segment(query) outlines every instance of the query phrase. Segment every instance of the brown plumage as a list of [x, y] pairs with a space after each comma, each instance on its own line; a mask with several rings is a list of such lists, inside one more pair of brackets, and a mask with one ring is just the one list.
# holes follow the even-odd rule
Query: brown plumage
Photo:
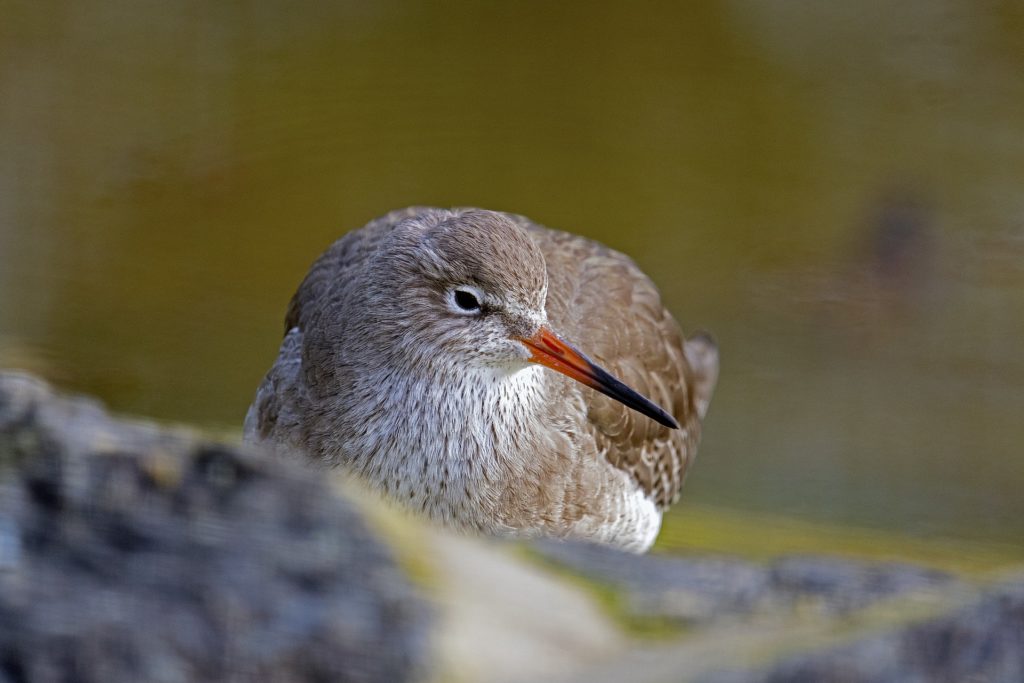
[[[325, 463], [343, 465], [392, 497], [445, 523], [492, 533], [578, 537], [643, 551], [654, 541], [662, 511], [676, 500], [694, 455], [718, 370], [717, 348], [706, 335], [686, 341], [652, 283], [628, 257], [582, 237], [547, 229], [521, 216], [471, 209], [445, 210], [415, 207], [391, 213], [338, 240], [314, 264], [289, 305], [281, 353], [262, 384], [246, 421], [246, 438], [304, 452]], [[627, 386], [599, 373], [601, 367]]]

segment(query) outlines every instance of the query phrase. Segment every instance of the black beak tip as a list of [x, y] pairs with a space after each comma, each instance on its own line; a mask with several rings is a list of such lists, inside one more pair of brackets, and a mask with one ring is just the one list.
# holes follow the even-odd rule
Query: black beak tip
[[679, 429], [680, 425], [676, 419], [665, 411], [661, 410], [659, 415], [653, 418], [662, 425], [671, 429]]
[[589, 366], [590, 371], [596, 384], [591, 384], [592, 387], [670, 429], [679, 429], [680, 425], [676, 419], [662, 408], [623, 383], [602, 368], [583, 356]]

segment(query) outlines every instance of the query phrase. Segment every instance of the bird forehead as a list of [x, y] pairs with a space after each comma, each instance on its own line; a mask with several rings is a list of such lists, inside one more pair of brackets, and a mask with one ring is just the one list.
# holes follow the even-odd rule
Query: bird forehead
[[507, 293], [517, 298], [534, 299], [546, 291], [546, 265], [542, 251], [526, 231], [501, 214], [487, 211], [474, 210], [454, 215], [436, 227], [433, 238], [436, 248], [457, 276], [475, 281], [487, 288]]

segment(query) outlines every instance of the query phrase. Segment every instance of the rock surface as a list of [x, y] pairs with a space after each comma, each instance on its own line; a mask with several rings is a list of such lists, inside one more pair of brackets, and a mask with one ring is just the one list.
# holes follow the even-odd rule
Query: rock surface
[[[324, 473], [201, 439], [191, 432], [113, 419], [90, 400], [60, 398], [33, 378], [0, 372], [0, 682], [354, 681], [364, 682], [416, 680], [503, 683], [537, 680], [588, 683], [755, 683], [976, 681], [1018, 683], [1024, 679], [1024, 571], [995, 578], [946, 573], [911, 564], [790, 555], [762, 564], [724, 557], [627, 554], [601, 547], [544, 541], [526, 545], [454, 535], [381, 507], [353, 487], [336, 488]], [[393, 559], [418, 579], [417, 591]]]
[[1018, 580], [995, 588], [977, 600], [948, 614], [816, 652], [789, 656], [770, 666], [716, 672], [696, 679], [701, 683], [784, 683], [826, 681], [841, 683], [956, 683], [972, 681], [991, 683], [1024, 681], [1024, 581]]
[[23, 376], [0, 373], [0, 467], [3, 471], [0, 510], [0, 681], [184, 682], [189, 681], [328, 681], [389, 682], [422, 678], [428, 656], [428, 611], [358, 513], [302, 467], [266, 460], [233, 448], [207, 443], [190, 434], [112, 420], [98, 405], [84, 399], [56, 399], [43, 384]]
[[637, 618], [657, 618], [688, 627], [707, 625], [716, 620], [753, 615], [758, 613], [800, 610], [838, 617], [863, 609], [875, 603], [920, 591], [951, 590], [958, 584], [955, 578], [943, 572], [902, 563], [863, 563], [846, 559], [805, 556], [786, 556], [764, 565], [732, 559], [707, 557], [679, 557], [654, 554], [640, 557], [595, 545], [541, 541], [534, 545], [542, 557], [574, 570], [586, 577], [613, 586], [630, 616]]
[[903, 563], [856, 562], [848, 559], [794, 556], [760, 564], [722, 558], [657, 556], [638, 557], [597, 546], [541, 541], [532, 546], [541, 557], [611, 588], [630, 618], [656, 618], [686, 628], [667, 644], [640, 644], [617, 661], [566, 679], [586, 683], [694, 681], [698, 683], [906, 683], [981, 681], [988, 683], [1018, 683], [1024, 680], [1024, 573], [992, 583], [970, 581], [947, 573]]

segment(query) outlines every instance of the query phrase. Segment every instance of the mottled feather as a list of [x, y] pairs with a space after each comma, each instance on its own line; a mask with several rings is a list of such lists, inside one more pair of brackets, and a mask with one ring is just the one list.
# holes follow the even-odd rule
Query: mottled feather
[[625, 470], [662, 510], [677, 500], [688, 469], [695, 456], [700, 437], [701, 423], [718, 376], [718, 350], [707, 334], [686, 342], [678, 325], [663, 304], [656, 286], [626, 255], [578, 235], [552, 230], [521, 216], [509, 216], [529, 231], [545, 254], [549, 278], [547, 312], [552, 325], [618, 378], [668, 411], [682, 427], [673, 431], [601, 394], [570, 381], [564, 382], [566, 392], [581, 393], [588, 408], [579, 429], [592, 438], [597, 452], [615, 467]]

